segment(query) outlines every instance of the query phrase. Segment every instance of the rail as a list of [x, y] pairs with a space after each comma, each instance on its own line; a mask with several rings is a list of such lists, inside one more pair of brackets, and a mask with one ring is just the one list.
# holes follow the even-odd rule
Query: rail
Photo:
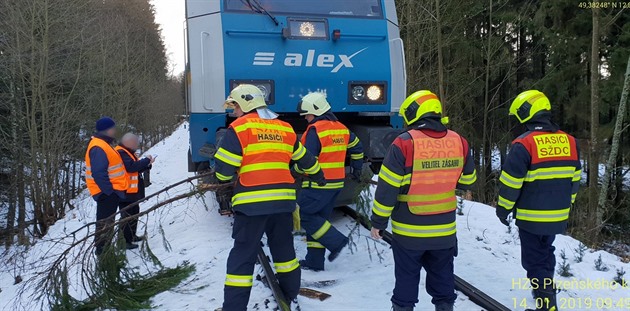
[[290, 311], [290, 305], [283, 293], [276, 276], [274, 271], [271, 266], [269, 258], [266, 254], [261, 246], [258, 251], [258, 262], [262, 267], [268, 284], [278, 305], [278, 309], [281, 311]]
[[[455, 288], [466, 296], [473, 302], [479, 306], [489, 311], [510, 311], [510, 309], [461, 278], [455, 275]], [[371, 224], [368, 218], [364, 215], [359, 214], [357, 211], [347, 206], [343, 206], [339, 208], [344, 214], [349, 216], [361, 224], [365, 229], [371, 230]], [[391, 245], [393, 236], [390, 232], [382, 231], [381, 234], [385, 242]]]

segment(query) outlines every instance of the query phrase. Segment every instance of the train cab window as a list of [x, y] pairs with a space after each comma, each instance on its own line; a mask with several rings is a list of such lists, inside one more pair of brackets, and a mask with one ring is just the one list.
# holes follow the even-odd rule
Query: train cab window
[[345, 1], [337, 0], [244, 0], [225, 0], [224, 7], [226, 11], [239, 11], [248, 12], [252, 11], [256, 12], [260, 11], [257, 7], [258, 3], [266, 10], [271, 13], [283, 15], [309, 15], [335, 17], [350, 17], [381, 18], [383, 13], [381, 5], [381, 0], [349, 0]]

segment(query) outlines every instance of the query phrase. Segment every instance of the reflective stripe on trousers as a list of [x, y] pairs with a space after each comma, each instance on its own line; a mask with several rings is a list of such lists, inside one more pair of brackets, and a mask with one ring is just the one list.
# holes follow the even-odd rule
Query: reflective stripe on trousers
[[323, 225], [314, 233], [313, 233], [312, 237], [317, 240], [318, 239], [319, 239], [326, 234], [331, 227], [331, 226], [330, 222], [326, 221], [325, 221]]
[[229, 286], [242, 287], [251, 287], [253, 284], [253, 276], [251, 275], [237, 275], [227, 274], [226, 276], [225, 285]]
[[299, 262], [297, 258], [295, 258], [287, 262], [274, 262], [274, 266], [277, 273], [288, 273], [298, 268], [299, 266]]

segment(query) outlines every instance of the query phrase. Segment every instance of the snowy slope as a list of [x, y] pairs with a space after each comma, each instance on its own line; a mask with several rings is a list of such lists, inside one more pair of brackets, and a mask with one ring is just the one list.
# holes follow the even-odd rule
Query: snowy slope
[[[170, 205], [141, 220], [140, 231], [146, 229], [149, 245], [165, 266], [174, 266], [186, 260], [196, 265], [196, 273], [173, 290], [157, 295], [152, 302], [157, 310], [213, 310], [222, 304], [226, 261], [231, 245], [231, 218], [219, 216], [211, 194], [204, 198], [195, 198]], [[473, 202], [465, 202], [464, 216], [458, 216], [459, 255], [456, 259], [456, 273], [460, 276], [512, 309], [523, 310], [521, 303], [524, 298], [530, 308], [534, 302], [525, 283], [518, 289], [518, 280], [526, 275], [520, 264], [520, 248], [516, 229], [510, 233], [497, 221], [492, 207]], [[327, 271], [318, 273], [303, 270], [302, 276], [304, 285], [318, 281], [335, 280], [335, 284], [319, 289], [333, 296], [323, 302], [300, 297], [301, 310], [390, 310], [390, 298], [394, 284], [392, 255], [388, 245], [369, 239], [369, 233], [338, 213], [332, 222], [344, 233], [351, 234], [353, 243], [335, 262], [327, 264]], [[48, 236], [31, 248], [25, 261], [17, 266], [9, 265], [0, 269], [0, 307], [4, 310], [26, 309], [27, 299], [15, 301], [21, 285], [13, 285], [14, 274], [19, 274], [27, 281], [39, 268], [44, 254], [51, 249], [52, 244], [48, 241], [93, 220], [95, 213], [95, 203], [84, 193], [76, 202], [77, 209], [70, 211], [67, 216], [52, 227]], [[148, 194], [191, 175], [186, 172], [188, 133], [184, 124], [162, 143], [157, 144], [147, 152], [159, 155], [152, 171], [152, 186], [147, 189]], [[615, 256], [601, 251], [595, 252], [587, 250], [582, 263], [575, 263], [574, 254], [579, 242], [567, 236], [559, 236], [555, 243], [558, 262], [561, 262], [560, 251], [565, 250], [575, 276], [571, 278], [557, 277], [563, 281], [611, 281], [617, 268], [630, 269], [630, 265], [623, 263]], [[626, 288], [580, 289], [574, 284], [559, 294], [560, 309], [583, 310], [599, 309], [620, 310], [630, 308], [630, 290]], [[265, 309], [265, 300], [271, 309], [274, 305], [270, 290], [259, 281], [255, 281], [249, 307]], [[432, 310], [429, 297], [424, 290], [424, 280], [420, 286], [420, 302], [416, 310]], [[456, 305], [457, 310], [481, 310], [460, 293]], [[129, 265], [140, 268], [146, 266], [140, 261], [137, 251], [128, 251]], [[307, 248], [302, 236], [295, 236], [298, 258], [303, 258]], [[600, 255], [610, 271], [604, 272], [595, 271], [593, 263]], [[174, 195], [187, 191], [192, 185], [185, 185], [168, 193]], [[157, 201], [144, 203], [145, 208]]]

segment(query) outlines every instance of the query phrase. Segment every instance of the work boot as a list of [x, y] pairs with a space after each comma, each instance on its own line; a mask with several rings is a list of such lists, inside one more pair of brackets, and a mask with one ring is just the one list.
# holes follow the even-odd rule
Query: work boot
[[306, 270], [317, 272], [325, 270], [322, 268], [315, 267], [309, 266], [306, 262], [306, 260], [300, 260], [299, 262], [301, 269]]
[[136, 244], [131, 243], [127, 242], [126, 245], [126, 249], [129, 250], [138, 248], [139, 246]]
[[398, 305], [394, 303], [392, 303], [392, 310], [395, 311], [414, 311], [414, 307], [413, 306], [409, 307], [403, 307]]
[[146, 239], [144, 238], [146, 237], [142, 236], [134, 235], [132, 238], [132, 242], [140, 242]]
[[537, 309], [528, 309], [525, 311], [557, 311], [558, 309], [556, 303], [556, 293], [555, 289], [551, 288], [541, 288], [534, 290], [534, 300], [535, 298]]
[[454, 307], [453, 303], [442, 303], [435, 305], [435, 311], [453, 311]]
[[328, 260], [331, 262], [335, 260], [339, 255], [344, 248], [348, 245], [349, 239], [347, 238], [346, 237], [340, 247], [335, 250], [331, 251], [331, 252], [328, 257]]

